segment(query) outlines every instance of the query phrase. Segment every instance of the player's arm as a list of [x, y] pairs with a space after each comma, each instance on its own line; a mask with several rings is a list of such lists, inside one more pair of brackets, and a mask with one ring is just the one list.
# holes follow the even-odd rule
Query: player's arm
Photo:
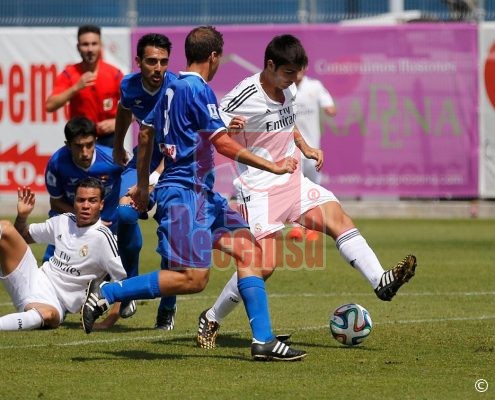
[[157, 183], [162, 172], [164, 171], [165, 167], [165, 162], [163, 157], [160, 162], [154, 171], [150, 174], [149, 179], [149, 186], [155, 186]]
[[127, 153], [124, 147], [124, 142], [126, 134], [132, 122], [132, 111], [123, 107], [120, 102], [118, 105], [116, 117], [115, 122], [115, 138], [113, 150], [113, 161], [119, 165], [124, 166], [128, 163], [128, 158]]
[[35, 194], [31, 191], [29, 187], [23, 187], [18, 189], [17, 215], [14, 224], [14, 226], [28, 244], [35, 242], [31, 236], [29, 232], [29, 225], [27, 222], [28, 217], [31, 213], [34, 208], [35, 202]]
[[84, 88], [88, 86], [94, 86], [96, 79], [96, 75], [93, 73], [88, 71], [81, 75], [80, 79], [74, 84], [68, 87], [64, 90], [60, 92], [55, 94], [51, 94], [47, 99], [45, 103], [45, 107], [48, 112], [53, 112], [63, 106], [78, 92]]
[[148, 125], [142, 124], [139, 131], [138, 140], [137, 163], [137, 184], [134, 191], [128, 191], [133, 201], [136, 208], [141, 211], [147, 211], [147, 209], [149, 198], [149, 178], [150, 174], [149, 172], [151, 160], [154, 137], [155, 132], [153, 127]]
[[323, 108], [324, 113], [330, 117], [335, 117], [337, 113], [336, 106], [334, 105], [330, 106], [324, 107]]
[[78, 91], [77, 84], [72, 86], [60, 93], [51, 95], [48, 97], [45, 103], [45, 107], [48, 112], [53, 112], [64, 106]]
[[316, 160], [315, 168], [318, 172], [320, 170], [323, 164], [324, 159], [322, 150], [314, 148], [308, 145], [298, 128], [295, 126], [293, 131], [294, 135], [294, 141], [296, 145], [307, 159], [312, 159]]
[[211, 137], [211, 141], [217, 151], [221, 154], [231, 159], [250, 166], [280, 175], [287, 173], [293, 173], [297, 165], [297, 160], [291, 157], [287, 157], [275, 163], [267, 160], [254, 154], [231, 138], [227, 130], [225, 130]]
[[69, 212], [74, 213], [74, 209], [73, 205], [68, 203], [62, 198], [58, 198], [50, 197], [50, 206], [52, 210], [60, 214]]

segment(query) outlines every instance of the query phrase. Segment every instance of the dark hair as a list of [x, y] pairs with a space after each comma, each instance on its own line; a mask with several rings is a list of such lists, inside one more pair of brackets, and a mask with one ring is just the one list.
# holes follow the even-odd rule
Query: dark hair
[[103, 200], [104, 198], [105, 193], [105, 189], [101, 181], [98, 179], [94, 177], [86, 177], [81, 179], [77, 182], [77, 183], [75, 187], [75, 194], [77, 194], [78, 189], [81, 188], [94, 188], [99, 190], [100, 192], [100, 199]]
[[143, 59], [144, 51], [146, 46], [151, 46], [167, 50], [170, 55], [172, 45], [168, 37], [164, 35], [156, 33], [150, 33], [145, 35], [140, 38], [137, 44], [137, 56]]
[[288, 34], [274, 37], [267, 46], [265, 51], [264, 68], [267, 67], [268, 60], [272, 60], [276, 69], [283, 65], [293, 65], [301, 69], [308, 65], [308, 58], [304, 48], [298, 38]]
[[77, 135], [89, 136], [90, 135], [96, 137], [97, 135], [96, 130], [96, 126], [94, 122], [85, 117], [81, 116], [77, 116], [70, 119], [66, 124], [64, 128], [64, 132], [66, 140], [69, 144]]
[[196, 62], [202, 62], [206, 61], [213, 51], [221, 55], [223, 51], [223, 35], [212, 26], [201, 26], [192, 30], [187, 36], [185, 42], [185, 52], [188, 66]]
[[78, 28], [77, 38], [86, 33], [95, 33], [101, 36], [101, 29], [99, 26], [93, 25], [83, 25]]

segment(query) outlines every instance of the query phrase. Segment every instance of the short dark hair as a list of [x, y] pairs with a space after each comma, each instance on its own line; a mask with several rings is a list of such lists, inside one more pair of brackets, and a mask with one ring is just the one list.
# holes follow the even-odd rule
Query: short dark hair
[[100, 194], [100, 199], [103, 200], [104, 198], [105, 193], [105, 189], [101, 181], [98, 179], [94, 177], [86, 177], [81, 179], [77, 182], [77, 183], [75, 187], [75, 194], [77, 194], [78, 189], [81, 188], [94, 188], [99, 190]]
[[308, 64], [308, 58], [304, 48], [298, 38], [295, 37], [289, 34], [284, 34], [286, 35], [275, 36], [267, 46], [265, 51], [264, 68], [267, 67], [268, 60], [272, 60], [276, 69], [283, 65], [294, 65], [301, 69], [306, 67]]
[[69, 144], [77, 135], [90, 136], [88, 135], [96, 137], [97, 135], [96, 130], [96, 126], [94, 122], [85, 117], [81, 116], [77, 116], [70, 119], [66, 124], [64, 128], [64, 132], [66, 140]]
[[170, 55], [172, 45], [168, 37], [164, 35], [157, 33], [150, 33], [146, 34], [140, 38], [137, 44], [137, 56], [143, 59], [144, 51], [146, 46], [151, 46], [167, 50]]
[[206, 61], [213, 51], [221, 55], [223, 51], [223, 35], [212, 26], [201, 26], [192, 30], [187, 36], [185, 42], [185, 52], [188, 66], [196, 62], [202, 62]]
[[101, 29], [99, 26], [93, 25], [88, 25], [90, 24], [86, 25], [83, 25], [78, 28], [77, 38], [86, 33], [95, 33], [101, 36]]

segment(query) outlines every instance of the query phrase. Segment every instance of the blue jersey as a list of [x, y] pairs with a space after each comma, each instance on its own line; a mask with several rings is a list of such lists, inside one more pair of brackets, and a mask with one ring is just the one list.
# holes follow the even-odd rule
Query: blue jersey
[[[48, 193], [52, 198], [61, 199], [68, 204], [73, 205], [75, 194], [75, 186], [80, 179], [87, 177], [94, 177], [99, 179], [103, 183], [105, 190], [104, 207], [101, 214], [101, 220], [116, 222], [116, 209], [119, 203], [119, 186], [120, 178], [123, 168], [113, 163], [112, 154], [112, 149], [108, 147], [96, 144], [92, 165], [86, 170], [79, 167], [73, 162], [69, 148], [65, 146], [56, 151], [49, 160], [45, 172], [45, 181]], [[50, 217], [58, 213], [50, 209]]]
[[[177, 79], [177, 75], [167, 71], [164, 76], [162, 87], [154, 92], [150, 92], [142, 85], [142, 76], [141, 72], [128, 74], [122, 80], [120, 86], [121, 95], [120, 99], [120, 103], [122, 107], [132, 112], [139, 124], [150, 112], [172, 81]], [[153, 151], [150, 169], [151, 171], [155, 170], [163, 156], [155, 145]], [[127, 166], [136, 169], [137, 156], [137, 145], [133, 150], [134, 156]]]
[[181, 73], [178, 79], [171, 83], [151, 113], [143, 120], [143, 124], [154, 127], [155, 131], [155, 139], [158, 143], [160, 150], [165, 156], [165, 170], [162, 174], [156, 187], [173, 186], [187, 188], [212, 190], [214, 183], [214, 150], [210, 140], [213, 135], [226, 129], [218, 113], [216, 96], [205, 80], [198, 73]]

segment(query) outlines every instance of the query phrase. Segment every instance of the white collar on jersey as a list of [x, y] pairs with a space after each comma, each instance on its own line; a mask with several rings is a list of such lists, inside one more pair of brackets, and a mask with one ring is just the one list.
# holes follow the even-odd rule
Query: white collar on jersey
[[195, 75], [202, 79], [205, 83], [207, 83], [204, 79], [200, 74], [196, 72], [186, 71], [181, 71], [180, 70], [179, 75]]

